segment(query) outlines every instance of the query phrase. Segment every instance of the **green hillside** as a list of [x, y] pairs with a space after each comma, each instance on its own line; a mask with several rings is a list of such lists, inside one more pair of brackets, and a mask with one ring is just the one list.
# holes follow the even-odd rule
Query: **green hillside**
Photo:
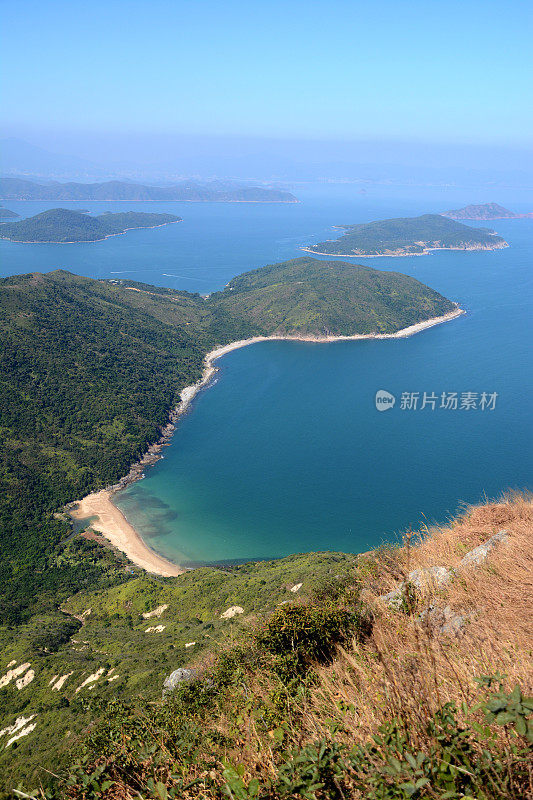
[[[103, 542], [74, 535], [60, 508], [90, 492], [115, 482], [158, 436], [183, 387], [200, 379], [205, 354], [213, 347], [255, 334], [349, 334], [395, 330], [450, 310], [454, 304], [410, 277], [347, 264], [303, 258], [246, 273], [209, 298], [139, 283], [93, 280], [61, 271], [14, 276], [0, 280], [0, 397], [2, 446], [0, 468], [0, 663], [31, 663], [35, 676], [28, 688], [17, 689], [15, 679], [0, 689], [6, 725], [36, 709], [41, 715], [38, 732], [0, 758], [10, 775], [32, 773], [38, 763], [48, 762], [58, 743], [50, 731], [78, 730], [90, 716], [70, 688], [67, 695], [49, 689], [54, 674], [71, 672], [81, 680], [104, 665], [107, 671], [122, 659], [122, 679], [105, 684], [113, 695], [120, 685], [126, 698], [136, 687], [151, 697], [160, 692], [162, 672], [186, 662], [187, 652], [173, 643], [146, 635], [139, 614], [147, 603], [179, 602], [180, 610], [171, 627], [178, 642], [196, 641], [200, 648], [231, 630], [213, 610], [236, 604], [253, 614], [291, 597], [286, 585], [342, 572], [353, 556], [308, 556], [261, 567], [244, 567], [226, 572], [205, 569], [173, 579], [136, 583], [141, 572]], [[80, 613], [94, 606], [94, 616], [87, 620]]]
[[444, 314], [453, 309], [453, 304], [436, 292], [412, 278], [401, 273], [381, 271], [344, 262], [329, 262], [303, 257], [246, 273], [232, 280], [223, 292], [211, 297], [217, 306], [217, 313], [235, 319], [239, 317], [248, 324], [254, 325], [257, 333], [268, 335], [273, 333], [286, 334], [348, 335], [356, 333], [391, 333], [425, 319]]
[[486, 250], [497, 249], [507, 246], [503, 238], [483, 228], [472, 228], [441, 215], [426, 214], [418, 217], [391, 219], [362, 224], [338, 226], [346, 232], [341, 238], [311, 245], [307, 249], [313, 252], [331, 255], [368, 256], [394, 256], [421, 255], [432, 249]]
[[0, 228], [0, 238], [4, 238], [17, 242], [33, 243], [38, 242], [53, 242], [64, 243], [98, 241], [109, 236], [124, 233], [127, 229], [154, 227], [180, 221], [181, 218], [170, 214], [156, 214], [140, 212], [108, 213], [93, 217], [81, 212], [59, 208], [45, 211], [15, 223], [4, 224]]

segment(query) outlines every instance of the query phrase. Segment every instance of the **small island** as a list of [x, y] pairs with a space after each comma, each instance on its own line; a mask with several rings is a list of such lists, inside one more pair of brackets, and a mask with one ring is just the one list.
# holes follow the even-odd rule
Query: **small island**
[[504, 239], [488, 229], [473, 228], [448, 219], [441, 215], [427, 214], [418, 217], [390, 219], [363, 224], [337, 226], [347, 232], [337, 240], [328, 240], [302, 249], [306, 251], [323, 255], [339, 255], [351, 257], [386, 257], [423, 255], [433, 250], [441, 249], [458, 250], [493, 250], [509, 246]]
[[472, 204], [460, 209], [447, 211], [442, 216], [455, 220], [471, 220], [486, 221], [500, 219], [533, 218], [533, 212], [522, 214], [518, 214], [496, 203], [487, 203], [478, 205]]
[[92, 217], [83, 212], [60, 208], [49, 210], [14, 223], [3, 224], [0, 230], [0, 238], [21, 243], [73, 243], [101, 241], [111, 236], [122, 234], [129, 229], [158, 227], [181, 221], [180, 217], [170, 214], [148, 213], [139, 212], [107, 213]]
[[0, 208], [0, 220], [13, 219], [18, 217], [19, 215], [16, 213], [8, 209], [1, 207]]

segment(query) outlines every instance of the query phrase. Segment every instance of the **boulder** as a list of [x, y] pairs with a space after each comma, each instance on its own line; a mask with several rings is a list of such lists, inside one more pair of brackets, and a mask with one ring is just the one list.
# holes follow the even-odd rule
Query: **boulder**
[[500, 543], [508, 540], [509, 536], [506, 530], [502, 530], [492, 536], [485, 542], [467, 553], [460, 562], [460, 567], [480, 566], [487, 558], [490, 552]]
[[164, 681], [163, 698], [174, 690], [180, 684], [192, 682], [197, 676], [197, 670], [185, 668], [178, 668], [171, 673]]

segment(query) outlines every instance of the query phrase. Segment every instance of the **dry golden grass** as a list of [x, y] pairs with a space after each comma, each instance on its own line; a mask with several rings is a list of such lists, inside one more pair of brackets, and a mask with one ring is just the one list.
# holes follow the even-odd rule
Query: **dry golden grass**
[[[526, 694], [533, 692], [533, 503], [528, 495], [506, 495], [500, 503], [468, 508], [447, 526], [425, 529], [419, 543], [379, 555], [380, 573], [369, 578], [372, 589], [364, 591], [365, 601], [371, 605], [375, 617], [371, 639], [339, 650], [333, 664], [318, 669], [318, 683], [302, 702], [297, 720], [293, 723], [288, 713], [290, 743], [298, 747], [321, 737], [331, 737], [332, 722], [339, 726], [334, 738], [349, 745], [365, 743], [384, 721], [400, 714], [408, 727], [412, 744], [423, 746], [425, 724], [437, 708], [450, 701], [472, 707], [488, 694], [474, 679], [500, 673], [509, 689], [518, 683]], [[496, 546], [483, 565], [458, 571], [454, 580], [443, 587], [428, 586], [411, 614], [391, 609], [378, 600], [378, 595], [395, 588], [410, 570], [432, 566], [458, 567], [463, 556], [502, 529], [508, 531], [509, 540]], [[251, 774], [274, 775], [276, 762], [267, 738], [259, 733], [251, 716], [244, 721], [235, 749], [227, 753], [228, 760], [247, 764]], [[419, 612], [428, 606], [449, 607], [466, 618], [460, 636], [444, 635], [419, 620]], [[267, 702], [276, 688], [271, 677], [254, 676], [246, 684], [249, 695]], [[216, 727], [226, 733], [231, 729], [230, 715], [222, 714]]]
[[[389, 565], [384, 557], [385, 571], [376, 579], [374, 593], [366, 592], [364, 597], [373, 607], [376, 616], [370, 641], [340, 651], [334, 664], [320, 670], [320, 686], [313, 691], [304, 719], [309, 738], [327, 734], [328, 720], [335, 719], [342, 725], [346, 739], [352, 743], [366, 740], [384, 720], [399, 713], [413, 722], [412, 731], [420, 730], [420, 722], [447, 700], [472, 705], [487, 693], [478, 688], [475, 678], [498, 673], [505, 675], [509, 688], [519, 683], [526, 694], [533, 691], [533, 504], [527, 495], [508, 495], [499, 503], [469, 508], [448, 526], [428, 529], [419, 544], [406, 546]], [[498, 545], [481, 566], [461, 569], [453, 581], [440, 588], [430, 585], [411, 613], [403, 613], [389, 608], [377, 599], [377, 593], [390, 591], [410, 570], [432, 566], [458, 567], [462, 556], [502, 529], [508, 532], [508, 540]], [[460, 636], [443, 635], [419, 620], [419, 612], [430, 605], [450, 608], [466, 619]], [[344, 710], [348, 705], [352, 710], [347, 715]]]

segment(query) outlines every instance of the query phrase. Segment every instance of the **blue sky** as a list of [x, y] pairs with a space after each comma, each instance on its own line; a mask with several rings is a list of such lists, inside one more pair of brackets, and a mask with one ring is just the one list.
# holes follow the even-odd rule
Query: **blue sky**
[[40, 131], [67, 131], [164, 134], [185, 133], [323, 139], [382, 138], [445, 142], [490, 143], [522, 146], [531, 140], [533, 105], [531, 101], [532, 3], [519, 0], [498, 3], [487, 0], [364, 1], [324, 0], [246, 0], [173, 0], [69, 0], [19, 0], [2, 4], [5, 133], [37, 139]]

